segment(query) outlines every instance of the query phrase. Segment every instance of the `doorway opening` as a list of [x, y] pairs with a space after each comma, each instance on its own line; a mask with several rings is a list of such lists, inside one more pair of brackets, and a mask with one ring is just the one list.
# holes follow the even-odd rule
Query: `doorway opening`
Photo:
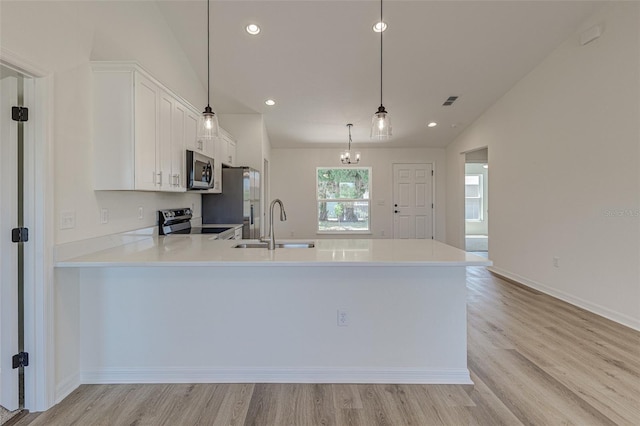
[[484, 148], [479, 150], [465, 153], [465, 250], [488, 258], [489, 238], [489, 182], [488, 175], [489, 171], [488, 154], [488, 148]]

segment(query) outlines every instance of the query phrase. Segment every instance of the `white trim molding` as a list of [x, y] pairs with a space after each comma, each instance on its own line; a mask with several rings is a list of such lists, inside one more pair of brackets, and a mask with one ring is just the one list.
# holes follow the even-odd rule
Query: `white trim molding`
[[384, 384], [390, 383], [399, 384], [473, 384], [468, 369], [453, 369], [431, 370], [404, 368], [367, 369], [363, 368], [288, 368], [284, 367], [272, 368], [190, 368], [177, 367], [173, 368], [107, 368], [99, 370], [81, 372], [81, 384], [163, 383], [351, 383]]
[[531, 288], [571, 304], [595, 314], [636, 330], [640, 332], [640, 321], [627, 315], [614, 311], [598, 304], [587, 301], [583, 299], [548, 286], [533, 280], [528, 279], [517, 274], [493, 266], [486, 268], [491, 272], [499, 276]]
[[80, 373], [75, 373], [60, 381], [57, 385], [55, 391], [55, 404], [59, 403], [63, 400], [81, 385], [80, 378]]
[[25, 84], [25, 104], [38, 113], [31, 114], [32, 124], [25, 127], [25, 223], [30, 229], [30, 242], [25, 251], [25, 350], [31, 354], [31, 365], [25, 372], [25, 408], [33, 412], [46, 410], [54, 405], [56, 392], [54, 368], [53, 295], [53, 250], [54, 232], [52, 215], [54, 186], [53, 181], [53, 113], [54, 109], [53, 94], [54, 81], [52, 72], [42, 68], [30, 60], [3, 47], [0, 47], [0, 64], [15, 70], [33, 80], [33, 84]]

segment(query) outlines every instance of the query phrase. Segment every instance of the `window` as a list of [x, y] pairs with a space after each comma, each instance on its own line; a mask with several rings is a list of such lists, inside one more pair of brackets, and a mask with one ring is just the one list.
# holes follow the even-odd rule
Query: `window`
[[483, 198], [482, 200], [483, 188], [482, 175], [471, 175], [467, 174], [465, 177], [465, 219], [468, 221], [483, 221]]
[[370, 210], [370, 196], [371, 168], [361, 167], [348, 167], [343, 168], [317, 168], [317, 191], [318, 233], [370, 233], [370, 228], [369, 214]]

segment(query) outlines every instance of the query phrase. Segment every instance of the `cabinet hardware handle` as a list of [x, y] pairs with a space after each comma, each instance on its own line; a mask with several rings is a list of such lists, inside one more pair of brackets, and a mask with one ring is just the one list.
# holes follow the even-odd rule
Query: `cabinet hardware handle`
[[162, 186], [162, 173], [159, 173], [157, 174], [158, 178], [158, 185], [161, 186]]

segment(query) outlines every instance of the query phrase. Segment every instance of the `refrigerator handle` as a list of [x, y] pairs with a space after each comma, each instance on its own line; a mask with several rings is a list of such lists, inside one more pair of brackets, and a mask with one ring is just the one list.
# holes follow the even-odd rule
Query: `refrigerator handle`
[[254, 223], [254, 206], [252, 203], [250, 206], [250, 224], [253, 225]]

